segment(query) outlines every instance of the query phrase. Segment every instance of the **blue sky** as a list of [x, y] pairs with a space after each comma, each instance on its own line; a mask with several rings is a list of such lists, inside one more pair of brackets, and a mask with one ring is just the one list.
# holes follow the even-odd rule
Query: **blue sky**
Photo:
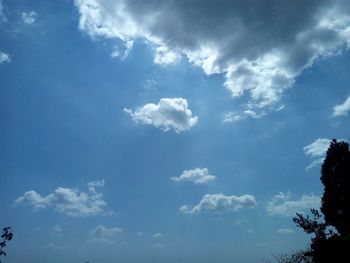
[[319, 169], [331, 138], [349, 139], [350, 90], [348, 70], [350, 66], [350, 5], [345, 1], [328, 1], [291, 2], [269, 1], [263, 4], [258, 1], [118, 1], [107, 0], [17, 1], [1, 0], [0, 5], [0, 150], [1, 178], [0, 226], [12, 226], [15, 238], [8, 244], [6, 262], [203, 262], [222, 262], [257, 263], [275, 253], [293, 251], [307, 246], [310, 238], [292, 224], [293, 214], [318, 206], [323, 189], [319, 179]]

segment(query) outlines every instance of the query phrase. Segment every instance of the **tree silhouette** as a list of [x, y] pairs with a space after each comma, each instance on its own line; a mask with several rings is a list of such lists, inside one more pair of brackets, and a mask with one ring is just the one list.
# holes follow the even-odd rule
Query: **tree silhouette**
[[265, 261], [265, 263], [274, 263], [272, 262], [281, 263], [312, 263], [312, 259], [310, 256], [306, 255], [305, 256], [305, 251], [301, 251], [298, 251], [292, 254], [284, 254], [276, 255], [272, 254], [273, 261], [271, 260]]
[[[6, 227], [2, 229], [2, 233], [1, 237], [2, 241], [0, 243], [0, 257], [2, 256], [6, 256], [6, 251], [5, 253], [4, 249], [6, 246], [6, 242], [11, 240], [13, 238], [13, 234], [10, 227]], [[2, 262], [0, 258], [0, 263]]]
[[321, 180], [324, 186], [324, 193], [322, 199], [322, 203], [321, 210], [324, 215], [324, 218], [326, 223], [335, 227], [341, 236], [345, 236], [350, 234], [350, 157], [349, 144], [344, 142], [338, 142], [337, 140], [333, 139], [328, 149], [326, 157], [322, 166], [321, 174]]
[[344, 142], [333, 139], [328, 149], [321, 171], [321, 181], [324, 186], [324, 193], [322, 199], [321, 211], [325, 222], [320, 222], [322, 216], [317, 209], [311, 209], [312, 217], [298, 214], [292, 220], [308, 234], [313, 234], [314, 236], [311, 240], [310, 250], [304, 253], [307, 256], [311, 256], [313, 263], [328, 263], [332, 262], [341, 263], [350, 263], [350, 157], [349, 144]]

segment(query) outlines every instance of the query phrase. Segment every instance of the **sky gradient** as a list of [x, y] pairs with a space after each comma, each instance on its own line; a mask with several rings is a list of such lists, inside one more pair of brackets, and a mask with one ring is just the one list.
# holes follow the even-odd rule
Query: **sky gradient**
[[346, 1], [171, 1], [71, 0], [49, 1], [0, 0], [0, 227], [12, 226], [15, 238], [8, 243], [6, 262], [53, 263], [57, 262], [202, 263], [216, 262], [259, 263], [273, 253], [290, 252], [307, 247], [310, 238], [292, 223], [293, 214], [319, 206], [323, 188], [319, 180], [321, 163], [332, 137], [349, 141], [350, 83], [350, 4]]

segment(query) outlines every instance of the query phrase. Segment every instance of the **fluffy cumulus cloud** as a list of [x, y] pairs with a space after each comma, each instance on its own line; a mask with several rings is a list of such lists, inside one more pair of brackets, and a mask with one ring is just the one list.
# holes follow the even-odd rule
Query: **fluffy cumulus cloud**
[[307, 145], [303, 148], [305, 155], [309, 156], [314, 160], [306, 167], [306, 171], [307, 170], [318, 165], [323, 163], [325, 156], [326, 153], [330, 144], [331, 140], [326, 138], [319, 138], [312, 142], [311, 144]]
[[27, 12], [22, 12], [22, 19], [25, 24], [33, 24], [36, 20], [37, 15], [35, 11], [31, 11]]
[[203, 184], [208, 183], [215, 180], [216, 178], [216, 176], [212, 175], [210, 175], [208, 169], [206, 168], [194, 168], [196, 169], [188, 170], [184, 170], [180, 176], [176, 177], [171, 177], [171, 180], [178, 182], [192, 182], [196, 184]]
[[337, 105], [333, 108], [333, 112], [332, 116], [336, 117], [339, 116], [346, 116], [350, 110], [350, 96], [341, 104]]
[[165, 131], [173, 130], [178, 133], [188, 130], [198, 123], [198, 116], [192, 116], [192, 113], [188, 106], [187, 100], [182, 98], [162, 98], [158, 104], [150, 103], [138, 108], [134, 111], [125, 108], [124, 111], [131, 116], [132, 120], [137, 124], [148, 125], [152, 125]]
[[8, 54], [1, 51], [0, 52], [0, 64], [4, 63], [8, 63], [11, 62], [11, 59], [9, 55]]
[[300, 199], [294, 200], [291, 199], [291, 194], [287, 192], [287, 194], [280, 192], [272, 198], [272, 199], [267, 205], [267, 211], [268, 215], [273, 215], [294, 216], [297, 212], [301, 213], [306, 211], [312, 208], [319, 208], [321, 203], [321, 198], [318, 196], [310, 194], [306, 195], [303, 195]]
[[257, 204], [254, 196], [247, 194], [240, 196], [230, 195], [232, 196], [228, 196], [221, 194], [208, 194], [204, 195], [200, 202], [192, 208], [187, 205], [180, 206], [180, 212], [187, 214], [213, 213], [220, 213], [235, 212], [242, 208], [255, 207]]
[[55, 211], [63, 213], [73, 217], [84, 216], [90, 216], [94, 215], [103, 214], [107, 205], [107, 204], [103, 199], [102, 193], [97, 193], [94, 187], [90, 186], [88, 192], [83, 192], [73, 188], [69, 188], [59, 187], [52, 193], [46, 196], [43, 196], [32, 190], [25, 192], [23, 196], [20, 197], [15, 200], [15, 205], [27, 205], [32, 206], [35, 210], [42, 209], [52, 207]]
[[125, 50], [130, 50], [132, 41], [140, 39], [154, 48], [154, 62], [160, 64], [175, 63], [180, 57], [185, 58], [194, 65], [202, 68], [203, 72], [208, 75], [220, 73], [225, 76], [224, 85], [233, 97], [239, 97], [248, 93], [247, 110], [276, 109], [284, 91], [292, 86], [297, 76], [317, 59], [337, 54], [340, 50], [348, 48], [350, 41], [350, 7], [345, 0], [330, 1], [322, 0], [300, 1], [282, 1], [278, 0], [264, 1], [257, 0], [239, 1], [193, 1], [153, 0], [149, 1], [103, 0], [75, 0], [75, 4], [80, 14], [79, 28], [94, 38], [103, 38], [114, 39], [123, 46]]

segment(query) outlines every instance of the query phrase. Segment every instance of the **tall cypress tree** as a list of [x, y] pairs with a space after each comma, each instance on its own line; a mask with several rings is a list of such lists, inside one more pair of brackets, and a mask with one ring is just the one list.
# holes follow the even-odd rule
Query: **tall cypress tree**
[[[311, 240], [310, 250], [305, 253], [306, 257], [311, 257], [313, 263], [350, 263], [350, 157], [349, 144], [345, 142], [333, 139], [331, 142], [321, 169], [321, 181], [324, 186], [324, 193], [322, 199], [321, 210], [325, 223], [319, 222], [322, 216], [316, 208], [311, 210], [313, 218], [299, 214], [292, 220], [308, 234], [313, 234], [314, 236]], [[335, 228], [338, 233], [332, 232]]]
[[322, 166], [321, 175], [321, 180], [324, 186], [324, 192], [322, 200], [321, 210], [324, 216], [325, 222], [329, 225], [334, 226], [337, 230], [340, 236], [346, 236], [350, 234], [350, 158], [349, 143], [344, 142], [333, 139], [328, 149], [326, 157]]

